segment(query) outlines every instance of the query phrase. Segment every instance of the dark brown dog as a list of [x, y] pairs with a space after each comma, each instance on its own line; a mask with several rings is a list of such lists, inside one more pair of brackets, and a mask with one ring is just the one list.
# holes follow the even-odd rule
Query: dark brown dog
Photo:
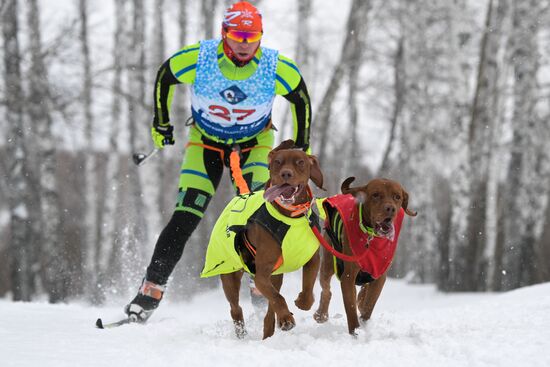
[[[250, 271], [255, 273], [255, 283], [257, 288], [268, 301], [268, 307], [264, 322], [263, 339], [273, 335], [275, 327], [275, 314], [279, 327], [283, 330], [289, 330], [295, 326], [295, 321], [283, 296], [279, 293], [283, 279], [283, 274], [273, 275], [282, 261], [281, 268], [295, 262], [295, 268], [303, 267], [303, 279], [302, 290], [295, 301], [295, 305], [302, 310], [309, 310], [314, 302], [313, 289], [320, 263], [318, 248], [319, 244], [314, 237], [316, 247], [310, 247], [309, 257], [301, 263], [295, 259], [283, 257], [283, 241], [276, 238], [281, 232], [280, 227], [270, 228], [270, 224], [258, 219], [260, 210], [255, 210], [254, 215], [250, 216], [243, 227], [235, 236], [235, 243], [223, 246], [233, 247], [244, 264], [238, 271], [220, 273], [224, 293], [229, 302], [237, 336], [242, 339], [246, 333], [242, 309], [239, 304], [239, 292], [244, 265]], [[307, 231], [306, 236], [313, 236], [305, 215], [312, 199], [308, 184], [309, 178], [321, 189], [323, 182], [323, 177], [316, 157], [307, 155], [304, 151], [294, 148], [293, 140], [287, 140], [269, 153], [270, 179], [266, 185], [266, 190], [263, 196], [262, 208], [265, 214], [267, 206], [274, 208], [284, 217], [294, 218], [293, 221], [300, 222], [299, 230]], [[227, 206], [217, 222], [225, 220], [224, 213], [228, 210]], [[209, 276], [206, 265], [202, 276]], [[235, 226], [227, 226], [229, 231], [235, 230]], [[212, 244], [211, 240], [207, 254], [207, 265], [210, 248]], [[220, 257], [217, 262], [221, 267], [223, 262]], [[215, 262], [211, 262], [211, 268], [215, 268]], [[234, 198], [228, 207], [235, 201], [240, 199]], [[289, 228], [284, 237], [291, 233]], [[304, 245], [299, 242], [296, 247]], [[216, 222], [213, 233], [218, 225]]]
[[[350, 257], [354, 257], [354, 261], [335, 260], [335, 255], [323, 247], [320, 274], [320, 282], [322, 289], [321, 297], [318, 309], [314, 314], [314, 318], [317, 322], [322, 323], [328, 320], [328, 309], [331, 297], [330, 280], [335, 271], [334, 265], [335, 261], [339, 261], [340, 280], [349, 333], [355, 336], [355, 330], [360, 326], [357, 311], [359, 310], [361, 319], [365, 321], [370, 318], [383, 287], [386, 279], [386, 272], [392, 260], [403, 215], [416, 216], [416, 212], [409, 211], [408, 206], [409, 195], [398, 182], [386, 179], [373, 179], [367, 185], [355, 188], [348, 187], [355, 177], [350, 177], [343, 182], [341, 186], [342, 194], [351, 194], [355, 200], [347, 196], [348, 207], [362, 205], [361, 211], [351, 211], [357, 215], [350, 215], [349, 227], [342, 224], [342, 232], [338, 235], [335, 228], [331, 228], [334, 222], [334, 215], [338, 216], [339, 211], [324, 204], [328, 217], [326, 221], [324, 239], [336, 250]], [[350, 243], [348, 230], [360, 233], [352, 228], [359, 228], [359, 220], [362, 224], [362, 228], [370, 228], [375, 232], [370, 235], [365, 234], [366, 242], [358, 244], [363, 247], [358, 251], [355, 243], [353, 252]], [[388, 254], [392, 254], [390, 259], [382, 260], [382, 265], [376, 264], [377, 259], [386, 259]], [[361, 290], [356, 298], [356, 285], [361, 285]], [[398, 228], [394, 228], [394, 223], [399, 215]], [[379, 251], [390, 251], [381, 255], [374, 252]], [[366, 273], [365, 268], [369, 269], [373, 274]], [[355, 242], [359, 236], [354, 234]], [[383, 242], [373, 243], [378, 240]], [[402, 214], [400, 208], [404, 208]]]

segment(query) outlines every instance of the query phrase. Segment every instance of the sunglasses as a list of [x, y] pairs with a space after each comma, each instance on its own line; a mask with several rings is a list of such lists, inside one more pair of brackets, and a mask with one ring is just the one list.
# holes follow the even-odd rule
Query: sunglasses
[[245, 42], [252, 43], [256, 42], [260, 40], [262, 36], [262, 32], [250, 32], [234, 30], [228, 30], [226, 33], [227, 38], [240, 43]]

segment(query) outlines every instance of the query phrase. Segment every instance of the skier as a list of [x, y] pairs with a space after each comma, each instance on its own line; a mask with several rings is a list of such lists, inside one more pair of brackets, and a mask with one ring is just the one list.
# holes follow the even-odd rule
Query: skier
[[225, 11], [221, 32], [221, 39], [206, 40], [184, 47], [161, 65], [157, 74], [154, 95], [154, 117], [151, 132], [154, 145], [160, 149], [175, 142], [169, 111], [174, 87], [181, 83], [191, 85], [191, 100], [192, 120], [179, 180], [179, 191], [175, 210], [170, 220], [159, 236], [151, 260], [136, 297], [124, 308], [128, 317], [134, 321], [145, 322], [158, 306], [163, 296], [168, 279], [182, 255], [186, 243], [200, 221], [219, 183], [225, 166], [230, 168], [231, 176], [238, 193], [249, 190], [253, 191], [262, 189], [269, 176], [267, 162], [267, 156], [274, 143], [273, 125], [271, 119], [272, 106], [275, 95], [281, 95], [290, 102], [294, 124], [294, 140], [297, 146], [307, 151], [309, 147], [309, 136], [311, 117], [311, 107], [306, 85], [295, 63], [275, 50], [260, 46], [263, 31], [261, 14], [254, 6], [244, 0], [234, 4]]

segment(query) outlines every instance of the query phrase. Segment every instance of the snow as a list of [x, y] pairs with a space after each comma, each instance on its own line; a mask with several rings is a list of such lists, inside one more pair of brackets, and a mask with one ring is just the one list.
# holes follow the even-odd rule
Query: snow
[[170, 302], [170, 292], [146, 326], [134, 324], [112, 329], [101, 330], [94, 327], [96, 317], [102, 317], [105, 322], [114, 321], [122, 316], [122, 307], [127, 299], [114, 299], [104, 307], [93, 307], [82, 304], [16, 303], [0, 299], [0, 366], [72, 366], [285, 366], [420, 366], [424, 367], [437, 366], [530, 366], [550, 367], [550, 282], [501, 294], [473, 293], [446, 294], [437, 292], [434, 286], [408, 284], [401, 280], [388, 280], [371, 320], [361, 328], [357, 339], [348, 335], [339, 286], [333, 278], [333, 296], [330, 311], [330, 321], [319, 326], [312, 318], [313, 311], [300, 311], [292, 304], [300, 285], [300, 273], [286, 275], [283, 293], [297, 321], [296, 327], [287, 333], [277, 329], [273, 338], [262, 341], [262, 321], [255, 313], [244, 291], [241, 303], [244, 310], [249, 334], [245, 340], [235, 338], [227, 304], [220, 288], [197, 296], [187, 302]]

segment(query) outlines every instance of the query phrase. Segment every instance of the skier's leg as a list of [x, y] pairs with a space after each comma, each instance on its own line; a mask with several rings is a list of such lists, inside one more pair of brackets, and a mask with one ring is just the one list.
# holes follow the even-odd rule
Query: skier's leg
[[[136, 297], [126, 306], [125, 311], [128, 315], [135, 317], [138, 321], [145, 322], [160, 303], [168, 279], [182, 255], [186, 242], [198, 225], [220, 181], [223, 170], [223, 163], [218, 152], [210, 150], [198, 145], [190, 145], [186, 150], [184, 160], [181, 167], [178, 198], [175, 211], [171, 219], [158, 238], [151, 261], [147, 269], [146, 275]], [[189, 142], [201, 143], [201, 137], [197, 130], [192, 128], [190, 134]]]

